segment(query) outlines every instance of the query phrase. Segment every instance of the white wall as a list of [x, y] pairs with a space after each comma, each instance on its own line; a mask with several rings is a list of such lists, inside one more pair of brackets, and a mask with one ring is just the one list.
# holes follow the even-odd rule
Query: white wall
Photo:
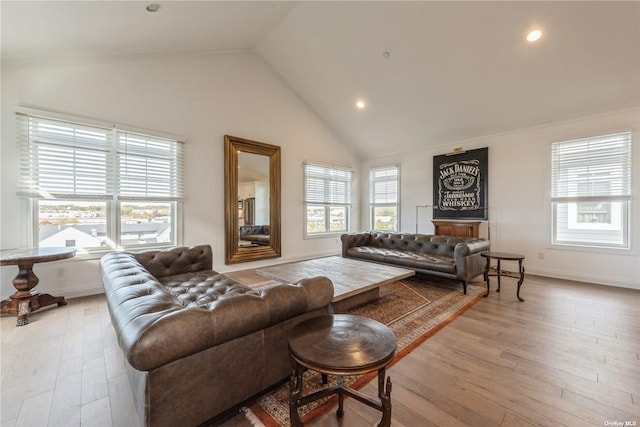
[[[489, 219], [492, 250], [516, 252], [526, 255], [525, 265], [526, 273], [610, 285], [640, 289], [640, 185], [640, 155], [640, 109], [592, 117], [459, 142], [418, 152], [363, 162], [360, 179], [365, 182], [368, 168], [397, 163], [401, 168], [401, 232], [415, 232], [415, 205], [433, 204], [432, 191], [433, 156], [453, 151], [454, 146], [469, 149], [489, 147]], [[551, 248], [549, 236], [550, 143], [560, 141], [617, 132], [632, 130], [634, 163], [632, 217], [632, 252], [623, 254], [600, 251], [572, 250]], [[420, 207], [418, 223], [420, 233], [432, 233], [431, 210]], [[362, 209], [361, 225], [368, 224], [367, 209]], [[488, 235], [487, 223], [483, 223], [480, 230], [481, 238]], [[368, 203], [366, 194], [361, 194], [362, 207]]]
[[[183, 136], [187, 140], [186, 153], [184, 245], [212, 244], [214, 269], [222, 272], [340, 252], [340, 246], [336, 238], [303, 239], [302, 184], [302, 164], [304, 160], [355, 168], [359, 167], [358, 161], [289, 87], [256, 55], [250, 52], [236, 52], [218, 55], [171, 58], [150, 58], [124, 62], [69, 64], [43, 64], [2, 69], [2, 96], [0, 245], [4, 250], [28, 245], [25, 203], [16, 197], [17, 161], [14, 112], [15, 106], [25, 106]], [[223, 137], [227, 134], [282, 146], [282, 259], [224, 266], [224, 177]], [[41, 279], [38, 290], [56, 295], [79, 296], [102, 291], [96, 261], [77, 258], [35, 266], [35, 272]], [[17, 271], [15, 266], [1, 267], [1, 295], [3, 300], [15, 291], [11, 282]]]

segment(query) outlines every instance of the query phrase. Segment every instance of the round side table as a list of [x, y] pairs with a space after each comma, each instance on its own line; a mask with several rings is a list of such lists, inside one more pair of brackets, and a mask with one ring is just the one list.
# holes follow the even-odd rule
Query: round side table
[[[496, 292], [500, 292], [500, 277], [509, 277], [519, 279], [517, 283], [517, 297], [519, 301], [524, 302], [525, 300], [520, 297], [520, 289], [524, 279], [525, 271], [523, 263], [525, 256], [520, 254], [504, 252], [493, 252], [489, 251], [481, 253], [481, 256], [486, 257], [486, 266], [484, 274], [484, 279], [487, 285], [487, 292], [485, 295], [486, 298], [489, 294], [490, 286], [489, 277], [494, 276], [498, 278], [498, 286]], [[518, 261], [518, 271], [516, 272], [506, 271], [501, 269], [501, 261]], [[494, 274], [490, 272], [490, 265], [491, 259], [497, 260], [497, 266]]]
[[46, 306], [54, 304], [61, 306], [67, 304], [63, 297], [55, 297], [48, 294], [40, 294], [34, 289], [40, 280], [33, 271], [33, 264], [60, 260], [73, 257], [76, 253], [76, 248], [56, 247], [35, 248], [4, 250], [0, 251], [0, 266], [11, 265], [18, 265], [19, 272], [13, 280], [13, 284], [16, 289], [15, 293], [1, 302], [0, 314], [17, 315], [17, 326], [28, 325], [30, 313]]
[[[289, 401], [291, 425], [295, 427], [304, 426], [298, 412], [298, 407], [334, 394], [338, 394], [338, 417], [343, 416], [343, 398], [347, 395], [382, 412], [382, 418], [378, 426], [389, 427], [391, 422], [391, 381], [387, 376], [385, 388], [386, 367], [393, 359], [397, 345], [396, 337], [390, 329], [381, 323], [364, 317], [342, 314], [320, 316], [307, 320], [294, 327], [289, 338], [289, 352], [295, 364], [290, 383], [290, 397]], [[352, 389], [343, 384], [343, 376], [364, 374], [378, 371], [378, 394], [379, 402], [362, 393]], [[302, 397], [304, 369], [312, 369], [324, 375], [328, 374], [338, 376], [338, 384]]]

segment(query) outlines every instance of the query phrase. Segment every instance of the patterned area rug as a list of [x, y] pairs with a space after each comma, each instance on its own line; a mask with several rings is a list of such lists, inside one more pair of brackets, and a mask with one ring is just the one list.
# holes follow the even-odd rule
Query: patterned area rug
[[[418, 275], [400, 281], [381, 286], [379, 300], [354, 307], [347, 313], [372, 318], [389, 326], [396, 335], [398, 345], [393, 364], [481, 299], [485, 292], [484, 286], [470, 284], [466, 296], [462, 292], [461, 283], [438, 280]], [[287, 383], [264, 395], [247, 409], [246, 416], [257, 424], [269, 427], [289, 426], [289, 384]], [[337, 406], [337, 399], [333, 397], [308, 404], [300, 408], [300, 414], [305, 424], [319, 417]], [[327, 386], [323, 386], [320, 374], [310, 370], [305, 372], [303, 396], [312, 393], [322, 388], [336, 384], [337, 378], [331, 375]], [[362, 376], [344, 377], [344, 383], [354, 389], [360, 388], [373, 379], [378, 377], [376, 372]]]

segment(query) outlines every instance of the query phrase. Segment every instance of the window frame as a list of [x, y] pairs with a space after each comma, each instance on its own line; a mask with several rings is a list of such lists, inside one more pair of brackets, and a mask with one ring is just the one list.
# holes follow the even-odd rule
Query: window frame
[[[21, 162], [25, 161], [29, 164], [28, 169], [32, 169], [31, 160], [25, 160], [25, 155], [32, 155], [32, 141], [27, 130], [26, 137], [19, 134], [25, 131], [24, 125], [30, 126], [30, 119], [60, 122], [61, 126], [77, 126], [111, 131], [112, 135], [104, 145], [111, 145], [108, 156], [112, 157], [107, 162], [105, 180], [115, 179], [108, 194], [100, 195], [67, 194], [50, 196], [33, 193], [34, 189], [26, 189], [21, 179], [18, 197], [26, 199], [27, 219], [29, 226], [27, 233], [27, 240], [34, 247], [40, 247], [39, 229], [40, 211], [40, 203], [48, 200], [57, 202], [82, 203], [105, 203], [105, 228], [107, 245], [99, 247], [78, 247], [78, 255], [90, 257], [115, 250], [139, 250], [168, 248], [182, 244], [183, 227], [184, 167], [184, 139], [170, 134], [116, 125], [100, 121], [27, 108], [19, 108], [15, 110], [17, 122], [17, 138], [22, 174], [25, 167]], [[126, 139], [129, 135], [147, 138], [149, 144], [153, 145], [154, 140], [166, 140], [176, 151], [171, 164], [177, 168], [170, 181], [171, 195], [167, 197], [128, 195], [120, 191], [120, 184], [117, 180], [120, 158], [126, 158], [127, 154], [118, 155], [117, 149], [118, 139], [124, 135]], [[157, 242], [123, 246], [122, 241], [121, 224], [123, 219], [120, 205], [135, 203], [145, 204], [154, 203], [169, 204], [171, 217], [169, 231], [171, 240], [167, 242]], [[151, 159], [153, 155], [147, 155], [145, 159]], [[143, 191], [150, 192], [146, 185]], [[145, 178], [144, 182], [153, 183]], [[148, 176], [146, 171], [144, 177]]]
[[[349, 168], [325, 165], [316, 163], [303, 162], [303, 234], [305, 239], [313, 238], [339, 236], [351, 231], [351, 219], [353, 203], [353, 191], [354, 171]], [[325, 231], [319, 232], [309, 232], [308, 209], [311, 207], [320, 207], [324, 208], [324, 217]], [[322, 169], [325, 177], [316, 176], [315, 180], [323, 180], [330, 185], [323, 186], [324, 191], [322, 198], [317, 191], [314, 197], [311, 193], [308, 179], [311, 174], [310, 168]], [[331, 231], [331, 208], [345, 208], [345, 226], [344, 230]], [[331, 190], [336, 187], [341, 187], [340, 183], [346, 183], [348, 187], [344, 191], [344, 195], [341, 195], [339, 191], [335, 192]], [[345, 179], [330, 178], [333, 174], [336, 177], [340, 175], [344, 175]], [[331, 185], [336, 183], [339, 185]]]
[[[549, 206], [550, 230], [549, 243], [551, 248], [562, 249], [574, 249], [603, 252], [631, 252], [632, 220], [632, 209], [633, 134], [630, 130], [583, 138], [554, 142], [550, 146], [550, 189]], [[609, 223], [591, 223], [578, 220], [581, 203], [587, 204], [598, 203], [609, 203], [610, 214]], [[562, 238], [559, 234], [563, 230], [568, 237], [572, 230], [605, 235], [616, 230], [621, 239], [621, 243], [608, 243], [595, 237], [590, 239], [584, 238]], [[597, 144], [620, 144], [612, 146], [606, 153], [610, 154], [612, 148], [619, 148], [619, 153], [612, 157], [618, 157], [607, 162], [605, 157], [589, 155], [590, 150], [604, 150], [608, 148]], [[585, 148], [566, 152], [572, 145]], [[566, 221], [566, 226], [562, 229], [560, 221]], [[612, 177], [609, 181], [601, 178], [605, 176]], [[607, 188], [606, 194], [600, 194], [604, 188]], [[610, 174], [618, 171], [618, 177]], [[568, 174], [573, 174], [574, 178], [568, 178]], [[561, 213], [562, 209], [566, 209], [566, 213]], [[617, 217], [610, 213], [617, 213]]]
[[[400, 220], [401, 216], [400, 211], [400, 166], [396, 164], [392, 165], [372, 168], [369, 171], [369, 217], [370, 229], [374, 231], [389, 232], [397, 233], [401, 228]], [[379, 207], [395, 207], [396, 213], [396, 226], [395, 230], [379, 230], [376, 228], [375, 213], [375, 209]], [[379, 203], [375, 201], [376, 195], [375, 188], [375, 184], [379, 182], [387, 182], [389, 181], [395, 181], [396, 186], [395, 191], [396, 198], [394, 202], [389, 202]], [[377, 172], [391, 171], [392, 170], [396, 173], [391, 177], [383, 177], [376, 179], [375, 174]]]

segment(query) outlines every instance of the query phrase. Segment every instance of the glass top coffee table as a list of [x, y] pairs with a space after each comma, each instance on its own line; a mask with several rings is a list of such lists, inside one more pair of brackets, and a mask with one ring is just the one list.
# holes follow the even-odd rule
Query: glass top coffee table
[[[386, 367], [393, 360], [397, 345], [396, 337], [390, 329], [381, 323], [368, 318], [344, 314], [334, 314], [321, 316], [307, 320], [294, 327], [289, 338], [289, 352], [295, 364], [295, 368], [290, 381], [290, 418], [292, 427], [298, 427], [303, 425], [297, 409], [301, 406], [322, 398], [338, 394], [338, 405], [337, 416], [342, 418], [344, 394], [382, 412], [382, 419], [378, 426], [389, 427], [391, 422], [391, 382], [388, 376], [385, 385]], [[378, 401], [345, 385], [343, 379], [344, 375], [360, 375], [378, 371]], [[303, 397], [303, 372], [308, 368], [324, 374], [336, 375], [339, 383]]]

